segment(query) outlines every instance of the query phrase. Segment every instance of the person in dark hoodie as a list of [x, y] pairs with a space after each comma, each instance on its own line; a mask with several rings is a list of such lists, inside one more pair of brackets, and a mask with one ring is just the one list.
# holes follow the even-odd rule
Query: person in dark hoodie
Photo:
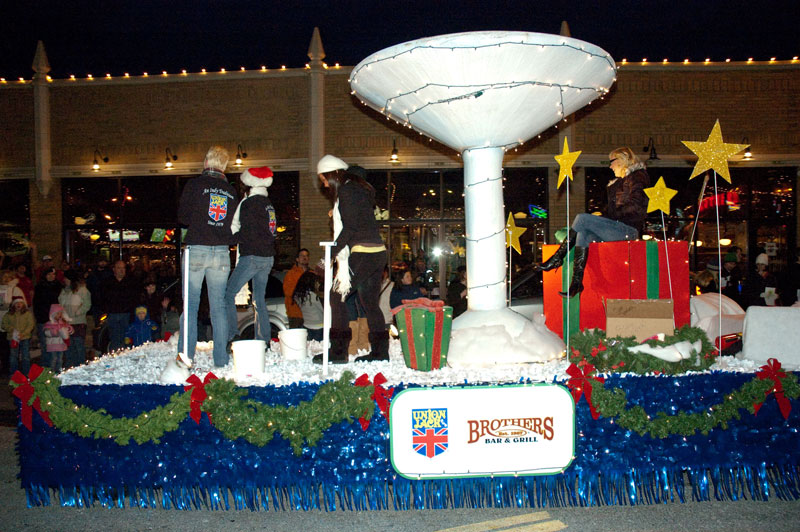
[[[213, 353], [214, 365], [218, 367], [225, 366], [229, 360], [227, 345], [229, 325], [225, 305], [225, 295], [230, 269], [230, 258], [229, 247], [232, 242], [231, 224], [238, 202], [236, 191], [224, 174], [229, 158], [228, 151], [219, 146], [212, 146], [206, 154], [203, 172], [185, 185], [180, 198], [178, 218], [179, 222], [188, 227], [185, 240], [190, 265], [183, 260], [183, 275], [188, 275], [188, 293], [182, 296], [187, 299], [188, 317], [184, 316], [181, 321], [181, 340], [178, 345], [178, 354], [185, 365], [194, 359], [197, 337], [197, 319], [201, 293], [204, 279], [207, 287], [213, 333]], [[187, 341], [187, 350], [183, 351], [184, 337]], [[188, 332], [184, 330], [184, 322], [188, 322]]]
[[567, 236], [558, 249], [547, 261], [534, 266], [540, 270], [547, 271], [560, 267], [569, 250], [574, 247], [574, 268], [570, 286], [566, 292], [558, 292], [563, 297], [572, 297], [583, 291], [583, 276], [588, 256], [589, 243], [594, 242], [636, 240], [643, 231], [649, 200], [643, 189], [650, 187], [650, 180], [644, 165], [629, 147], [621, 147], [609, 152], [609, 165], [615, 176], [607, 185], [607, 205], [603, 216], [596, 216], [586, 213], [577, 214]]
[[41, 352], [40, 366], [45, 367], [51, 367], [50, 353], [46, 350], [46, 340], [44, 330], [45, 326], [50, 320], [50, 309], [53, 304], [58, 304], [58, 299], [63, 287], [62, 283], [56, 280], [56, 269], [51, 266], [42, 271], [42, 279], [36, 284], [33, 299], [33, 310], [36, 323], [37, 335]]
[[235, 300], [236, 295], [245, 284], [252, 279], [252, 301], [255, 307], [255, 339], [263, 340], [269, 343], [271, 339], [271, 329], [265, 295], [270, 272], [274, 263], [275, 249], [275, 236], [277, 232], [277, 221], [274, 206], [269, 198], [267, 188], [273, 183], [273, 173], [270, 168], [266, 167], [246, 169], [240, 176], [241, 183], [250, 187], [249, 193], [239, 204], [234, 215], [231, 227], [235, 241], [238, 245], [238, 262], [227, 283], [225, 299], [229, 325], [228, 338], [230, 342], [237, 338], [237, 318]]

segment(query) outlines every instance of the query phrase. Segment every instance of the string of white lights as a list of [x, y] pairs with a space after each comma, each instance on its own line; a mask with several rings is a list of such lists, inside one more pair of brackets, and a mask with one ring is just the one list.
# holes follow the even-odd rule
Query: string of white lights
[[569, 48], [587, 55], [587, 60], [596, 57], [604, 59], [616, 71], [616, 65], [609, 55], [605, 54], [599, 54], [588, 51], [584, 48], [566, 42], [556, 43], [533, 43], [513, 41], [504, 41], [502, 42], [476, 45], [462, 46], [417, 45], [399, 52], [393, 55], [380, 58], [364, 64], [351, 75], [351, 80], [355, 78], [361, 70], [368, 69], [374, 64], [392, 60], [404, 55], [411, 54], [415, 51], [427, 49], [438, 50], [449, 50], [453, 51], [462, 49], [469, 50], [507, 46], [541, 47], [539, 49], [563, 47]]

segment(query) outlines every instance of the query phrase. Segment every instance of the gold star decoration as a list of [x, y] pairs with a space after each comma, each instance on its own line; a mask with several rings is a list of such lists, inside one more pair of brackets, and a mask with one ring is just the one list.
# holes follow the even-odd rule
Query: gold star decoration
[[644, 189], [645, 194], [648, 196], [649, 200], [647, 211], [649, 213], [656, 210], [660, 210], [667, 214], [670, 212], [670, 200], [677, 194], [677, 190], [671, 189], [666, 187], [663, 177], [660, 177], [654, 187]]
[[569, 152], [567, 137], [565, 136], [563, 150], [561, 154], [553, 157], [559, 164], [559, 174], [557, 188], [559, 188], [566, 177], [573, 181], [573, 166], [580, 155], [583, 151]]
[[519, 254], [521, 254], [520, 236], [528, 229], [524, 228], [520, 228], [515, 225], [515, 221], [512, 213], [509, 213], [507, 221], [505, 233], [506, 239], [506, 247], [512, 247]]
[[683, 144], [698, 156], [698, 160], [690, 177], [691, 179], [711, 168], [730, 183], [731, 181], [727, 162], [730, 157], [746, 148], [749, 145], [741, 144], [729, 144], [723, 142], [719, 120], [717, 120], [706, 142], [691, 141], [682, 141]]

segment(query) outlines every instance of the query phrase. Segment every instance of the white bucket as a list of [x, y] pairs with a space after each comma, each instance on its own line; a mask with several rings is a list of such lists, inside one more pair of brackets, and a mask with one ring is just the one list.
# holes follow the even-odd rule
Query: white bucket
[[265, 362], [266, 342], [262, 340], [240, 340], [232, 343], [233, 358], [234, 364], [234, 372], [236, 377], [243, 378], [251, 376], [259, 376], [264, 374]]
[[307, 331], [304, 327], [279, 331], [278, 336], [280, 343], [281, 353], [283, 360], [304, 360], [307, 356]]

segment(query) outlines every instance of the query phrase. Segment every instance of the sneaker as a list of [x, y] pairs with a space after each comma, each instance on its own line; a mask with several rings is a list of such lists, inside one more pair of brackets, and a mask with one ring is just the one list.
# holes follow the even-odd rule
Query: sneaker
[[180, 367], [184, 367], [188, 369], [192, 368], [192, 360], [187, 357], [183, 352], [179, 352], [176, 358], [176, 364]]

